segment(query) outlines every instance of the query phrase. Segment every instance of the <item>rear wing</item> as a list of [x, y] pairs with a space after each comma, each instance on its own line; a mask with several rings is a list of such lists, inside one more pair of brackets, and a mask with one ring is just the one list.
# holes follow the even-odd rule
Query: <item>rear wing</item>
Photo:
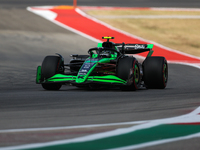
[[146, 56], [149, 57], [151, 56], [153, 52], [152, 47], [153, 49], [153, 44], [129, 44], [121, 43], [118, 43], [114, 44], [119, 50], [121, 53], [126, 54], [136, 54], [149, 51], [148, 55]]

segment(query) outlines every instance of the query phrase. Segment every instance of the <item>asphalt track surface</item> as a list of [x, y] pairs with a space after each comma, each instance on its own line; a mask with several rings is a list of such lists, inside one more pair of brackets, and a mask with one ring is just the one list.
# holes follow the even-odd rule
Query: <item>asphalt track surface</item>
[[[0, 12], [1, 16], [0, 23], [0, 116], [0, 130], [7, 129], [33, 128], [66, 126], [123, 122], [145, 120], [171, 117], [181, 115], [187, 113], [200, 106], [200, 92], [200, 82], [199, 78], [200, 74], [200, 70], [189, 66], [169, 64], [169, 81], [166, 90], [150, 90], [142, 89], [135, 92], [123, 92], [118, 89], [105, 89], [97, 91], [92, 91], [80, 89], [70, 86], [63, 86], [60, 91], [44, 91], [41, 86], [35, 84], [35, 79], [36, 67], [41, 64], [43, 58], [47, 55], [51, 55], [55, 53], [59, 53], [63, 55], [66, 63], [70, 60], [69, 55], [74, 53], [85, 54], [88, 48], [96, 46], [96, 43], [82, 37], [67, 30], [63, 29], [40, 17], [25, 10], [24, 7], [32, 5], [51, 5], [70, 4], [70, 1], [54, 1], [36, 0], [32, 2], [29, 0], [19, 0], [17, 4], [15, 0], [0, 0]], [[155, 146], [150, 148], [161, 149], [199, 148], [199, 139], [190, 139], [192, 140], [183, 141]], [[132, 6], [128, 0], [126, 4], [118, 2], [94, 1], [87, 0], [78, 2], [83, 5], [100, 5], [117, 6], [121, 5], [128, 6]], [[182, 7], [195, 7], [200, 6], [199, 2], [190, 0], [178, 5], [179, 1], [169, 1], [167, 6]], [[157, 0], [143, 4], [136, 0], [134, 5], [139, 4], [135, 7], [158, 6], [165, 5]]]

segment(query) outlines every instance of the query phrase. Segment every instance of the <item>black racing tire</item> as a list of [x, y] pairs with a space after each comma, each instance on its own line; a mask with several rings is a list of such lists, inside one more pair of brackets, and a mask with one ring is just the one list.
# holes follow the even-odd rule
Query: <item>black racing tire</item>
[[[43, 61], [41, 69], [41, 76], [42, 80], [47, 79], [53, 76], [58, 73], [60, 73], [60, 67], [62, 67], [63, 63], [60, 57], [58, 56], [46, 56]], [[44, 89], [49, 90], [59, 90], [61, 88], [62, 84], [58, 83], [43, 83], [42, 86]]]
[[147, 57], [143, 63], [143, 79], [145, 84], [147, 88], [156, 89], [164, 89], [166, 87], [168, 79], [168, 67], [167, 60], [163, 57], [153, 56], [155, 57]]
[[127, 81], [127, 85], [121, 86], [120, 87], [121, 90], [126, 91], [134, 91], [138, 89], [139, 89], [140, 85], [141, 78], [140, 73], [140, 68], [137, 60], [135, 59], [137, 58], [131, 57], [126, 57], [122, 58], [118, 61], [117, 66], [117, 76], [122, 79], [126, 81]]

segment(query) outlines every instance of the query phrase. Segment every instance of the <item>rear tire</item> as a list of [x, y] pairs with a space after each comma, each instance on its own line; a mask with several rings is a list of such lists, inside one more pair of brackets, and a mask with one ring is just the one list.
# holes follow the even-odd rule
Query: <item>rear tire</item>
[[[41, 76], [42, 80], [48, 79], [49, 78], [53, 76], [58, 73], [62, 73], [65, 71], [63, 69], [63, 72], [61, 71], [62, 67], [64, 67], [63, 65], [64, 63], [59, 56], [46, 56], [43, 61], [41, 71]], [[42, 87], [47, 90], [59, 90], [61, 88], [62, 84], [58, 83], [42, 83]]]
[[143, 71], [144, 75], [143, 76], [144, 82], [147, 88], [164, 89], [166, 87], [168, 79], [168, 67], [166, 59], [163, 57], [147, 57], [144, 62], [143, 65]]
[[125, 57], [121, 59], [120, 59], [117, 66], [117, 76], [122, 79], [126, 81], [127, 81], [127, 85], [121, 86], [120, 89], [123, 90], [134, 90], [134, 91], [138, 89], [140, 86], [140, 82], [141, 78], [140, 73], [140, 69], [139, 65], [137, 61], [134, 57]]

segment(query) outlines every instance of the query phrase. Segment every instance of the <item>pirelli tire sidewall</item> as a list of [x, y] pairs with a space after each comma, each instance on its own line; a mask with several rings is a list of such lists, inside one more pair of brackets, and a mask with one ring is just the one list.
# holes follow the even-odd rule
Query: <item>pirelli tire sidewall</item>
[[[43, 61], [42, 63], [41, 72], [41, 79], [44, 80], [49, 78], [55, 75], [55, 74], [64, 72], [64, 69], [62, 72], [61, 70], [63, 66], [63, 64], [62, 59], [58, 56], [46, 56]], [[56, 83], [43, 83], [42, 86], [44, 89], [49, 90], [59, 90], [61, 88], [62, 84]]]
[[121, 86], [120, 87], [121, 90], [126, 90], [124, 91], [129, 90], [127, 91], [132, 90], [136, 90], [140, 88], [141, 75], [140, 74], [140, 69], [137, 59], [133, 57], [127, 57], [129, 56], [125, 57], [124, 57], [119, 60], [117, 64], [117, 70], [116, 68], [117, 74], [117, 76], [122, 79], [126, 81], [127, 81], [127, 85]]
[[168, 78], [168, 67], [167, 60], [163, 57], [156, 56], [152, 57], [147, 57], [143, 63], [143, 77], [144, 83], [147, 88], [163, 89], [167, 86]]

